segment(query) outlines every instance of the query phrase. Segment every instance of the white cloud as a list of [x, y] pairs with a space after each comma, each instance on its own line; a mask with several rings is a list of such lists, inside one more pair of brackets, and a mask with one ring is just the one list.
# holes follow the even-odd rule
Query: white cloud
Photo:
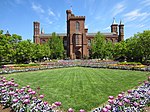
[[125, 6], [125, 2], [123, 2], [125, 1], [121, 2], [115, 5], [113, 9], [112, 8], [112, 13], [113, 17], [120, 13], [124, 11], [126, 7]]
[[32, 8], [35, 12], [40, 13], [45, 13], [44, 9], [41, 7], [41, 5], [33, 3], [32, 4]]
[[50, 9], [48, 9], [48, 15], [51, 16], [55, 16], [55, 13]]
[[46, 21], [48, 24], [53, 24], [53, 20], [52, 22], [47, 16]]
[[146, 6], [150, 6], [150, 0], [142, 0], [141, 4]]
[[107, 27], [102, 30], [109, 30], [110, 28], [110, 26]]
[[146, 25], [142, 24], [137, 25], [138, 28], [142, 28]]
[[138, 19], [141, 21], [147, 18], [150, 14], [146, 12], [140, 12], [140, 9], [135, 9], [137, 10], [134, 10], [125, 14], [124, 17], [125, 17], [124, 21], [125, 19], [127, 23], [128, 22]]

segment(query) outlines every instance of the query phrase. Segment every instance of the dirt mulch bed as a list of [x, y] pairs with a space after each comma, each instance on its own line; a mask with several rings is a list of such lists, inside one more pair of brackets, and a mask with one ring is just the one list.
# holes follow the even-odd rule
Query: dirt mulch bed
[[5, 107], [0, 104], [0, 112], [14, 112], [9, 108], [3, 108]]

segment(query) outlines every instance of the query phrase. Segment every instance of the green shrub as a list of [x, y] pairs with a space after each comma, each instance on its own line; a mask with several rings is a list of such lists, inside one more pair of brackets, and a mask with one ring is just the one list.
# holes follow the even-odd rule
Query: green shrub
[[30, 64], [15, 64], [14, 67], [22, 67], [35, 66], [40, 66], [40, 64], [34, 63]]

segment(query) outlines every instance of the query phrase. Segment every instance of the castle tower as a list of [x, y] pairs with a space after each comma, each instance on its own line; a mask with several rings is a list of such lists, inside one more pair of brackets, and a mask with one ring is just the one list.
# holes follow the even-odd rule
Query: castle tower
[[125, 40], [124, 39], [124, 23], [123, 25], [122, 21], [120, 21], [119, 28], [119, 33], [118, 42], [121, 41]]
[[68, 57], [70, 57], [72, 59], [82, 59], [83, 57], [88, 55], [87, 50], [87, 43], [85, 31], [85, 16], [75, 16], [74, 13], [73, 15], [71, 10], [67, 10], [66, 12], [67, 16], [67, 44], [68, 48], [67, 49], [67, 53]]
[[40, 38], [39, 40], [40, 30], [40, 23], [38, 22], [33, 22], [34, 32], [33, 38], [34, 42], [34, 43], [39, 44], [40, 44]]
[[111, 26], [111, 32], [114, 33], [115, 32], [117, 36], [118, 34], [118, 24], [116, 22], [115, 18], [113, 18], [113, 22]]

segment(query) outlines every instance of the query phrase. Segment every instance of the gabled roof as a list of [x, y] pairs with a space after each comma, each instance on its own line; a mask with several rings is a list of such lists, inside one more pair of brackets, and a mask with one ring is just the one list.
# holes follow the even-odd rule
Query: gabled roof
[[[116, 37], [116, 33], [114, 32], [112, 33], [100, 33], [106, 36], [114, 36], [115, 35]], [[43, 38], [46, 37], [51, 37], [52, 36], [52, 32], [51, 34], [40, 34], [41, 39], [43, 36]], [[86, 36], [94, 36], [98, 33], [86, 33]], [[67, 33], [57, 33], [58, 36], [67, 36]]]
[[[111, 36], [117, 34], [114, 32], [112, 33], [100, 33], [106, 36]], [[98, 33], [88, 33], [85, 35], [90, 36], [94, 36]]]
[[[48, 37], [46, 36], [52, 36], [52, 32], [51, 34], [40, 34], [41, 37], [46, 37], [44, 36]], [[57, 33], [58, 36], [67, 36], [67, 34], [65, 33]]]

